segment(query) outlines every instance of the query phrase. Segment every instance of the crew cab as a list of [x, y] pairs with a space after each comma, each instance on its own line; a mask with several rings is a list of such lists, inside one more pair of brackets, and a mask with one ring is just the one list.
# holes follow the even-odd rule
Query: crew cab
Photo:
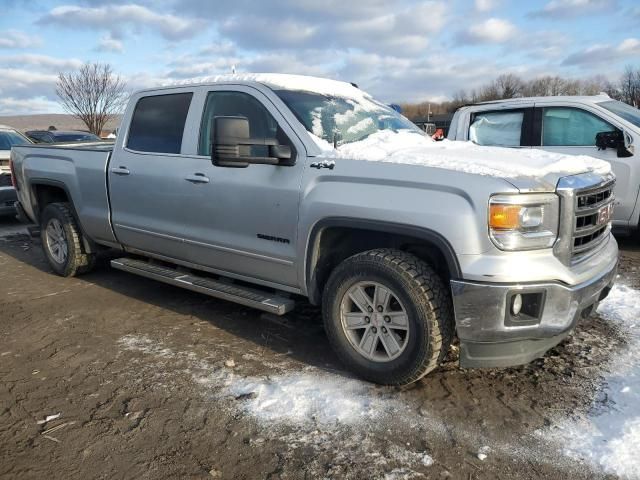
[[622, 233], [628, 233], [640, 229], [640, 153], [635, 146], [640, 144], [640, 110], [624, 103], [612, 99], [604, 93], [596, 96], [573, 96], [529, 97], [486, 102], [460, 108], [453, 117], [448, 136], [449, 140], [472, 141], [479, 145], [487, 145], [534, 149], [572, 155], [587, 155], [609, 162], [617, 178], [613, 222], [614, 227]]
[[408, 120], [352, 84], [313, 77], [269, 74], [249, 74], [208, 78], [198, 82], [139, 91], [130, 97], [115, 144], [15, 147], [11, 155], [21, 214], [39, 225], [44, 252], [53, 271], [65, 277], [90, 271], [100, 250], [113, 248], [122, 254], [110, 263], [118, 269], [280, 315], [305, 301], [321, 306], [327, 336], [339, 357], [353, 371], [369, 381], [397, 385], [413, 382], [439, 366], [456, 334], [460, 341], [460, 362], [463, 367], [492, 367], [522, 364], [540, 356], [563, 339], [608, 293], [616, 276], [618, 246], [609, 229], [615, 179], [605, 161], [548, 154], [541, 158], [526, 152], [448, 141], [434, 142]]

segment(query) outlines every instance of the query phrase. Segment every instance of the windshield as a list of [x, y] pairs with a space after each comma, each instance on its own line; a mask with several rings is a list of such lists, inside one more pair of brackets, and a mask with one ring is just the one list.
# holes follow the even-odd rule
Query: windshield
[[612, 100], [598, 103], [598, 105], [611, 112], [628, 121], [636, 126], [640, 127], [640, 110], [633, 107], [629, 105], [619, 101]]
[[59, 134], [55, 136], [55, 142], [71, 142], [92, 141], [96, 141], [100, 140], [98, 137], [92, 134]]
[[381, 130], [390, 130], [394, 131], [407, 130], [422, 134], [421, 130], [407, 119], [389, 107], [366, 97], [356, 99], [325, 95], [311, 92], [290, 90], [274, 90], [309, 132], [330, 143], [334, 143], [334, 137], [338, 145], [359, 141]]
[[15, 145], [22, 145], [32, 143], [20, 134], [16, 132], [12, 131], [0, 131], [0, 150], [11, 150], [11, 147]]

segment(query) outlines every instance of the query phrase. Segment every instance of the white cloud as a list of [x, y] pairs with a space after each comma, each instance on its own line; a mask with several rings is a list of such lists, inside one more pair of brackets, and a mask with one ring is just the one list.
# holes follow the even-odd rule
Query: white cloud
[[11, 29], [0, 33], [0, 48], [22, 49], [40, 46], [41, 41], [38, 37], [29, 35], [21, 31]]
[[135, 30], [139, 30], [144, 27], [156, 32], [169, 40], [179, 40], [193, 36], [200, 31], [197, 27], [200, 22], [171, 14], [160, 14], [143, 6], [130, 4], [132, 5], [112, 5], [92, 8], [69, 5], [57, 6], [37, 22], [42, 25], [57, 25], [75, 29], [80, 28], [96, 28], [111, 31], [111, 36], [117, 38], [121, 36], [122, 30], [127, 28]]
[[73, 70], [78, 68], [84, 63], [80, 60], [76, 59], [64, 59], [37, 54], [19, 54], [21, 55], [5, 56], [0, 56], [0, 65], [8, 66], [18, 66], [23, 67], [27, 65], [36, 67], [41, 71], [57, 73], [68, 70]]
[[591, 14], [613, 8], [616, 4], [616, 0], [551, 0], [541, 10], [537, 10], [530, 13], [529, 16], [534, 17], [557, 18], [572, 17]]
[[0, 98], [0, 115], [22, 115], [31, 114], [54, 113], [60, 113], [60, 108], [59, 104], [44, 97], [36, 97], [24, 99], [19, 99], [10, 97], [6, 98]]
[[618, 60], [626, 60], [635, 57], [640, 57], [640, 39], [634, 38], [627, 38], [618, 45], [602, 44], [593, 45], [581, 51], [572, 54], [563, 60], [562, 65], [571, 65], [590, 66], [609, 63], [609, 64]]
[[[347, 2], [333, 10], [323, 2], [323, 9], [311, 8], [309, 1], [298, 4], [291, 1], [281, 0], [274, 3], [288, 4], [277, 7], [268, 2], [263, 2], [250, 9], [250, 13], [233, 11], [229, 16], [219, 15], [219, 31], [241, 47], [259, 51], [278, 49], [294, 51], [304, 48], [354, 49], [392, 53], [399, 56], [410, 56], [426, 52], [429, 42], [444, 26], [448, 17], [446, 3], [441, 1], [422, 1], [410, 4], [390, 1], [385, 5], [380, 2], [367, 3]], [[337, 4], [337, 0], [330, 0], [329, 5]], [[272, 5], [266, 11], [263, 5]], [[237, 5], [245, 5], [239, 0]], [[297, 9], [298, 15], [292, 15]], [[356, 4], [362, 8], [354, 8]]]
[[475, 9], [480, 12], [486, 12], [492, 10], [497, 7], [500, 2], [500, 0], [475, 0]]
[[466, 31], [459, 33], [457, 37], [459, 43], [463, 44], [486, 43], [503, 43], [514, 38], [518, 31], [516, 27], [510, 22], [506, 20], [497, 18], [491, 18], [487, 20], [472, 26]]
[[118, 53], [122, 53], [124, 50], [123, 42], [119, 40], [114, 38], [110, 35], [105, 35], [107, 36], [102, 37], [96, 48], [97, 51], [106, 52]]

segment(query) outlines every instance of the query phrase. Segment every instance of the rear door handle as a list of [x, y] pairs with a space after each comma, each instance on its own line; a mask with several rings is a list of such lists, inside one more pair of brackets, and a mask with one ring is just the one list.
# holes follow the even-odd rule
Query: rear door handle
[[186, 180], [193, 183], [209, 183], [210, 180], [205, 174], [201, 173], [196, 173], [194, 174], [189, 176], [184, 179]]
[[118, 175], [129, 175], [130, 173], [129, 169], [127, 167], [123, 166], [118, 166], [120, 167], [115, 167], [111, 169], [111, 172]]

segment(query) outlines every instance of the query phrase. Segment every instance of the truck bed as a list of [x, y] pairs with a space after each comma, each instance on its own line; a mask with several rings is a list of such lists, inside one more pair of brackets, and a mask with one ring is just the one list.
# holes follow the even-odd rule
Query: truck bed
[[18, 198], [28, 217], [35, 222], [39, 222], [37, 207], [29, 196], [33, 186], [40, 188], [51, 188], [59, 186], [65, 190], [67, 196], [77, 210], [77, 215], [81, 222], [81, 227], [89, 238], [112, 245], [116, 240], [110, 225], [110, 208], [108, 198], [108, 187], [107, 170], [114, 143], [85, 143], [78, 144], [34, 145], [14, 147], [12, 151], [13, 164], [18, 183]]

